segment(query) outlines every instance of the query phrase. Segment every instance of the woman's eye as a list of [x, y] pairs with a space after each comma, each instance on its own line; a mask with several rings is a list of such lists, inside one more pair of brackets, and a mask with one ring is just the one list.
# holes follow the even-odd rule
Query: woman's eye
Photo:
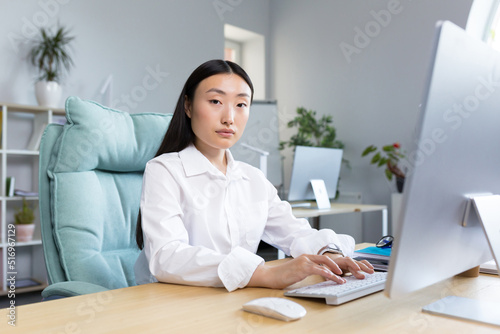
[[245, 103], [239, 103], [237, 106], [241, 108], [245, 107], [248, 105]]
[[218, 104], [222, 103], [218, 100], [212, 99], [214, 100], [210, 100], [210, 103], [214, 104]]

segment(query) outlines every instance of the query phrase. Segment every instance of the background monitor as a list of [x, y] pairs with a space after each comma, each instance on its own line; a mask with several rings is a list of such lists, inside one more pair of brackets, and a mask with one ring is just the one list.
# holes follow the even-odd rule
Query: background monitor
[[343, 150], [341, 149], [316, 147], [296, 146], [295, 150], [288, 196], [288, 201], [295, 201], [314, 200], [315, 198], [310, 180], [315, 179], [321, 179], [324, 181], [329, 198], [335, 198], [337, 189], [337, 185], [341, 167]]
[[[409, 170], [403, 195], [401, 212], [395, 233], [395, 239], [390, 262], [385, 292], [390, 297], [401, 296], [443, 280], [477, 266], [494, 258], [482, 227], [475, 214], [471, 213], [466, 227], [462, 227], [469, 195], [491, 193], [500, 195], [500, 55], [483, 42], [467, 35], [463, 29], [449, 22], [438, 24], [430, 71], [426, 85], [423, 108], [418, 125], [414, 147], [407, 152]], [[496, 210], [496, 235], [491, 234], [492, 239], [500, 237], [500, 205]]]

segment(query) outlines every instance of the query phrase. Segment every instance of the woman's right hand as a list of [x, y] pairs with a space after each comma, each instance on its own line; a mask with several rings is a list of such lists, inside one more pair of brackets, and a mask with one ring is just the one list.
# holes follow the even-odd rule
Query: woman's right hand
[[340, 284], [345, 283], [345, 279], [340, 276], [344, 273], [331, 257], [326, 255], [302, 255], [298, 257], [285, 262], [281, 264], [272, 266], [265, 264], [258, 266], [251, 278], [247, 286], [281, 289], [298, 282], [311, 275], [319, 275], [328, 280], [334, 281]]

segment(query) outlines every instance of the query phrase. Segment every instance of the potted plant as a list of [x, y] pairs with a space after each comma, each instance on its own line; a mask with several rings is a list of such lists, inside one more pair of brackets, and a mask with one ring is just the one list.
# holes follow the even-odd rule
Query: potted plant
[[373, 145], [368, 146], [362, 153], [362, 157], [375, 153], [372, 157], [370, 163], [377, 165], [377, 167], [385, 166], [385, 174], [388, 180], [391, 181], [394, 175], [396, 179], [396, 183], [398, 192], [402, 193], [405, 178], [405, 174], [399, 166], [400, 159], [406, 158], [403, 152], [401, 149], [401, 145], [397, 142], [390, 145], [386, 145], [379, 149]]
[[31, 63], [37, 68], [38, 74], [37, 82], [35, 84], [35, 93], [39, 105], [50, 107], [57, 107], [60, 101], [62, 92], [60, 81], [64, 70], [69, 71], [73, 63], [72, 59], [68, 51], [69, 43], [75, 38], [69, 35], [69, 31], [63, 27], [58, 27], [55, 33], [41, 27], [39, 36], [33, 41], [33, 45], [30, 51], [29, 58]]
[[16, 227], [16, 231], [17, 241], [24, 242], [31, 241], [32, 239], [35, 227], [34, 221], [35, 219], [34, 211], [28, 204], [25, 198], [23, 196], [23, 203], [21, 208], [16, 212], [14, 216]]
[[289, 141], [280, 141], [280, 150], [284, 149], [287, 145], [289, 147], [302, 146], [308, 146], [334, 148], [344, 149], [344, 143], [336, 139], [336, 129], [332, 124], [333, 120], [331, 115], [323, 115], [320, 119], [316, 119], [316, 111], [308, 110], [303, 107], [299, 107], [296, 111], [298, 115], [287, 124], [288, 128], [297, 127], [299, 132], [291, 137]]

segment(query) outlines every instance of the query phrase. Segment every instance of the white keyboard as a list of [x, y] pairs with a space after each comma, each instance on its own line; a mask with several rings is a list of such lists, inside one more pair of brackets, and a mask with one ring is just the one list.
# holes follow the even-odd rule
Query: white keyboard
[[324, 298], [329, 305], [338, 305], [384, 289], [387, 273], [388, 272], [376, 272], [373, 274], [365, 274], [365, 279], [357, 279], [353, 276], [342, 277], [347, 281], [343, 284], [339, 284], [332, 281], [326, 281], [312, 285], [303, 287], [285, 292], [284, 296], [300, 297]]

